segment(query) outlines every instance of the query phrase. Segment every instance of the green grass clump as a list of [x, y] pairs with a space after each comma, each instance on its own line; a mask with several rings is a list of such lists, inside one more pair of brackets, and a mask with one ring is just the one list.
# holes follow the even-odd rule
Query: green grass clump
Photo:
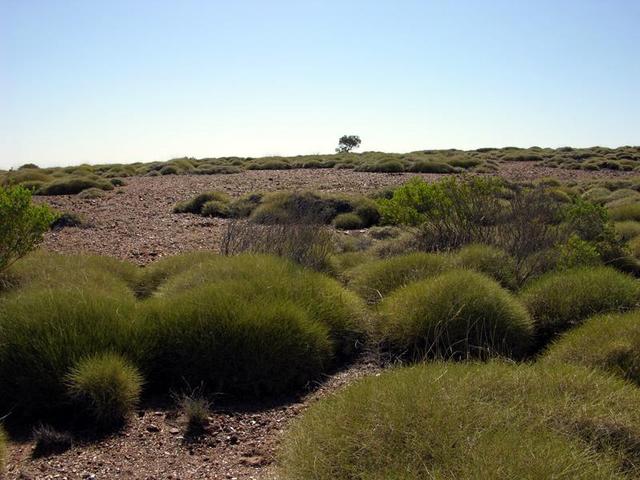
[[68, 255], [46, 252], [35, 252], [17, 261], [9, 268], [8, 276], [16, 286], [25, 289], [53, 288], [60, 289], [64, 288], [73, 289], [85, 286], [94, 287], [105, 293], [110, 292], [124, 297], [132, 295], [139, 281], [140, 270], [130, 263], [107, 257], [91, 255]]
[[205, 217], [215, 217], [226, 218], [230, 216], [230, 209], [228, 203], [217, 200], [210, 200], [203, 205], [201, 209], [200, 214]]
[[408, 170], [412, 172], [429, 173], [455, 173], [459, 172], [459, 169], [447, 163], [435, 161], [427, 161], [423, 160], [415, 163], [410, 166]]
[[[551, 364], [559, 362], [581, 365], [586, 367], [600, 369], [614, 374], [640, 385], [640, 314], [636, 312], [629, 312], [622, 314], [608, 314], [596, 316], [589, 319], [582, 325], [568, 332], [553, 343], [545, 354], [542, 361]], [[552, 364], [549, 368], [554, 368]]]
[[388, 159], [373, 163], [364, 163], [355, 168], [356, 171], [370, 172], [391, 173], [399, 173], [405, 171], [405, 164], [398, 160], [391, 159]]
[[640, 236], [640, 222], [636, 221], [621, 221], [614, 224], [616, 230], [622, 237], [626, 241], [630, 240], [635, 237]]
[[338, 215], [334, 218], [332, 223], [334, 227], [340, 230], [354, 230], [363, 228], [364, 226], [362, 219], [356, 214], [351, 212], [349, 213], [343, 213]]
[[63, 177], [63, 178], [50, 182], [39, 189], [36, 193], [39, 195], [74, 195], [91, 188], [96, 188], [102, 190], [113, 190], [114, 186], [109, 181], [102, 179], [94, 179], [79, 177]]
[[82, 199], [95, 199], [100, 198], [104, 196], [104, 190], [97, 188], [94, 187], [87, 189], [80, 192], [77, 196]]
[[200, 194], [190, 200], [177, 203], [174, 207], [173, 212], [176, 213], [189, 213], [200, 214], [204, 205], [208, 202], [213, 201], [224, 203], [228, 203], [229, 199], [228, 195], [222, 192], [216, 191], [212, 191]]
[[515, 261], [507, 252], [492, 246], [479, 244], [474, 244], [463, 247], [455, 254], [453, 260], [454, 264], [463, 268], [469, 268], [485, 274], [491, 277], [507, 288], [514, 289], [517, 283], [517, 269]]
[[327, 326], [313, 319], [307, 311], [283, 298], [265, 298], [255, 301], [238, 293], [242, 284], [230, 282], [226, 284], [205, 285], [172, 297], [152, 299], [145, 306], [142, 313], [143, 332], [147, 345], [144, 350], [148, 352], [142, 363], [153, 387], [163, 390], [184, 388], [185, 385], [204, 384], [207, 391], [230, 394], [278, 394], [295, 390], [315, 378], [328, 367], [332, 359], [333, 347]]
[[[346, 290], [336, 281], [323, 274], [301, 267], [289, 261], [274, 256], [245, 254], [231, 257], [214, 256], [209, 260], [183, 269], [181, 273], [170, 278], [156, 291], [159, 297], [171, 297], [207, 285], [226, 289], [235, 288], [234, 294], [238, 303], [246, 302], [258, 304], [262, 301], [287, 301], [307, 312], [310, 319], [328, 327], [331, 339], [336, 346], [335, 350], [338, 357], [343, 358], [351, 355], [360, 336], [363, 304], [354, 294]], [[173, 258], [176, 264], [182, 260], [188, 262], [189, 256], [180, 255]]]
[[10, 294], [2, 298], [0, 312], [0, 383], [4, 392], [0, 398], [0, 413], [13, 412], [9, 420], [16, 421], [22, 417], [40, 419], [51, 413], [57, 413], [66, 406], [65, 377], [76, 362], [87, 356], [106, 351], [127, 352], [134, 341], [133, 317], [135, 306], [133, 295], [120, 295], [110, 291], [104, 293], [100, 287], [76, 285], [57, 289], [29, 289]]
[[543, 341], [579, 323], [587, 317], [600, 313], [628, 310], [636, 306], [640, 300], [640, 283], [632, 277], [608, 267], [589, 267], [565, 271], [553, 272], [534, 280], [523, 288], [520, 293], [520, 298], [535, 320], [537, 335]]
[[636, 478], [640, 473], [637, 460], [637, 446], [640, 439], [640, 391], [623, 381], [574, 366], [562, 365], [552, 369], [535, 366], [491, 362], [487, 364], [434, 363], [394, 370], [362, 380], [335, 395], [314, 404], [288, 431], [279, 453], [280, 478], [284, 480], [382, 479], [408, 480], [434, 478], [443, 480], [516, 479], [617, 480]]
[[429, 279], [410, 284], [396, 291], [380, 304], [380, 317], [375, 329], [380, 341], [393, 353], [415, 360], [432, 357], [449, 358], [485, 357], [499, 355], [519, 357], [529, 350], [533, 332], [533, 323], [526, 310], [515, 297], [486, 275], [468, 270], [453, 270]]
[[374, 303], [382, 299], [394, 290], [415, 281], [431, 277], [441, 273], [451, 267], [450, 261], [446, 256], [432, 253], [412, 253], [363, 263], [345, 272], [349, 287], [370, 303]]
[[122, 356], [111, 353], [104, 353], [81, 359], [72, 369], [66, 378], [69, 393], [75, 404], [88, 413], [93, 420], [101, 427], [112, 427], [122, 425], [133, 412], [139, 401], [143, 382], [142, 377], [136, 368], [128, 363]]
[[617, 221], [640, 221], [640, 203], [632, 203], [614, 207], [609, 209], [609, 216], [612, 220]]

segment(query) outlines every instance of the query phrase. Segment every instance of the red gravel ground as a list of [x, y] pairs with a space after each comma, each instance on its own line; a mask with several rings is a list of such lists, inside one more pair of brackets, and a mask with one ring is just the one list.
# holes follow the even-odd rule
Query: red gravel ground
[[[288, 401], [279, 406], [259, 405], [252, 409], [242, 406], [214, 411], [205, 435], [199, 442], [189, 442], [184, 440], [185, 420], [176, 411], [164, 408], [142, 411], [121, 433], [98, 442], [78, 444], [64, 454], [38, 459], [31, 458], [33, 443], [27, 442], [11, 445], [7, 472], [4, 479], [257, 479], [273, 478], [274, 455], [283, 429], [311, 402], [352, 382], [356, 379], [379, 370], [374, 362], [362, 361], [332, 376], [305, 397]], [[38, 201], [45, 202], [62, 211], [80, 213], [93, 223], [92, 229], [69, 228], [47, 234], [45, 248], [61, 252], [89, 252], [117, 257], [144, 264], [163, 256], [196, 249], [215, 249], [225, 224], [225, 220], [204, 218], [195, 215], [173, 214], [171, 209], [175, 203], [207, 190], [223, 190], [234, 196], [257, 191], [314, 189], [335, 192], [364, 193], [404, 182], [414, 174], [387, 174], [325, 169], [321, 170], [253, 171], [230, 175], [142, 177], [126, 179], [127, 185], [94, 200], [82, 200], [75, 196], [40, 197]], [[532, 163], [511, 163], [502, 165], [500, 175], [513, 180], [531, 180], [542, 177], [552, 177], [565, 180], [617, 177], [626, 174], [615, 172], [589, 172], [545, 168]], [[434, 179], [442, 175], [422, 174], [423, 178]]]

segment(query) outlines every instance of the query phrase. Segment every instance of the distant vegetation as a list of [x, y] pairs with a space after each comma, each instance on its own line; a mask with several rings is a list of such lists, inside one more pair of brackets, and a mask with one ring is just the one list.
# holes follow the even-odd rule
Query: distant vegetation
[[33, 164], [24, 165], [16, 170], [0, 172], [0, 185], [20, 184], [39, 195], [76, 194], [88, 188], [110, 190], [121, 184], [121, 179], [132, 176], [233, 174], [248, 170], [272, 170], [328, 168], [347, 169], [370, 172], [390, 172], [453, 173], [469, 172], [488, 173], [495, 172], [502, 162], [537, 162], [545, 166], [571, 169], [637, 171], [640, 167], [640, 147], [628, 146], [616, 148], [596, 147], [581, 149], [566, 147], [555, 149], [534, 147], [526, 149], [513, 147], [497, 148], [483, 148], [467, 151], [453, 149], [445, 150], [423, 150], [401, 154], [377, 152], [349, 153], [349, 149], [356, 145], [356, 136], [345, 136], [349, 141], [339, 148], [340, 153], [324, 155], [305, 155], [290, 157], [263, 157], [259, 158], [243, 157], [195, 158], [187, 157], [161, 162], [122, 164], [86, 165], [58, 168], [39, 168]]

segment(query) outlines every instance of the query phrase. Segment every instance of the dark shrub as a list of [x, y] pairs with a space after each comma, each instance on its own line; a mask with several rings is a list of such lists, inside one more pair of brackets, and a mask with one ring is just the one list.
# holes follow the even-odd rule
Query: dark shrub
[[394, 353], [416, 360], [432, 357], [445, 358], [489, 357], [495, 355], [520, 356], [529, 350], [533, 332], [533, 324], [526, 310], [510, 293], [503, 289], [493, 280], [483, 274], [466, 270], [454, 270], [426, 280], [410, 284], [394, 292], [381, 303], [380, 310], [382, 316], [378, 326], [380, 338]]
[[43, 457], [63, 453], [68, 450], [73, 446], [73, 438], [69, 433], [59, 431], [50, 426], [42, 425], [35, 428], [32, 435], [34, 443], [34, 447], [32, 455], [35, 458]]
[[179, 172], [177, 167], [173, 165], [169, 165], [162, 167], [159, 171], [160, 175], [174, 175], [179, 173]]
[[73, 227], [81, 228], [82, 226], [87, 228], [91, 226], [81, 215], [71, 212], [64, 212], [57, 217], [51, 224], [50, 228], [53, 230], [60, 230], [64, 228]]

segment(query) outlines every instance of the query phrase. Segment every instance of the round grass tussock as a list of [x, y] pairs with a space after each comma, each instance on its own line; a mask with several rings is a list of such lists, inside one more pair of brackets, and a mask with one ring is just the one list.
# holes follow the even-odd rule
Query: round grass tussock
[[0, 312], [0, 384], [4, 390], [0, 400], [0, 412], [12, 412], [10, 419], [14, 421], [22, 416], [32, 419], [39, 419], [53, 412], [59, 412], [66, 404], [66, 390], [64, 380], [70, 369], [81, 359], [94, 354], [107, 351], [122, 352], [133, 351], [132, 346], [135, 342], [135, 332], [132, 320], [136, 304], [132, 295], [117, 295], [112, 292], [104, 293], [100, 288], [86, 286], [55, 289], [36, 289], [17, 292], [2, 298]]
[[339, 359], [348, 357], [353, 354], [361, 336], [362, 330], [363, 305], [358, 297], [344, 288], [335, 280], [323, 274], [302, 267], [281, 258], [264, 255], [249, 255], [245, 254], [232, 257], [219, 256], [200, 263], [167, 280], [158, 290], [157, 295], [170, 297], [190, 290], [202, 285], [215, 285], [226, 288], [226, 284], [233, 285], [238, 302], [256, 303], [285, 300], [292, 303], [308, 313], [310, 319], [328, 327], [331, 338], [336, 346], [335, 350]]
[[314, 404], [288, 429], [279, 453], [279, 477], [284, 480], [385, 479], [407, 480], [434, 478], [443, 480], [514, 479], [621, 480], [638, 477], [637, 447], [640, 437], [640, 391], [621, 380], [579, 367], [560, 365], [554, 369], [494, 362], [483, 364], [437, 362], [389, 371], [378, 376], [370, 376], [345, 389]]
[[211, 200], [204, 203], [202, 207], [200, 213], [202, 216], [209, 217], [215, 217], [226, 218], [230, 216], [230, 209], [228, 203], [217, 200]]
[[252, 301], [237, 294], [239, 284], [229, 282], [225, 284], [205, 285], [172, 297], [155, 299], [146, 304], [142, 312], [141, 326], [147, 346], [143, 349], [148, 353], [143, 361], [143, 366], [153, 386], [162, 390], [183, 388], [187, 385], [204, 385], [207, 391], [237, 395], [248, 394], [280, 394], [300, 388], [320, 375], [332, 361], [333, 347], [327, 326], [311, 319], [308, 312], [284, 299]]
[[600, 313], [622, 311], [635, 307], [640, 300], [640, 283], [632, 277], [608, 267], [588, 267], [565, 271], [553, 272], [534, 280], [522, 289], [519, 296], [530, 312], [536, 324], [537, 337], [542, 342], [594, 315]]
[[340, 230], [354, 230], [363, 228], [364, 224], [361, 218], [357, 214], [353, 213], [343, 213], [338, 215], [334, 218], [332, 223], [334, 227]]
[[611, 208], [609, 208], [609, 216], [612, 220], [617, 221], [640, 221], [640, 203], [635, 203], [622, 205]]
[[37, 192], [38, 195], [74, 195], [91, 188], [96, 188], [102, 190], [113, 190], [114, 186], [109, 181], [101, 179], [96, 180], [88, 178], [77, 177], [75, 178], [61, 178], [43, 186]]
[[[559, 362], [580, 365], [590, 368], [600, 369], [614, 374], [640, 385], [640, 314], [636, 312], [629, 312], [622, 314], [606, 314], [593, 317], [585, 321], [584, 324], [566, 333], [550, 346], [541, 361], [553, 364]], [[552, 364], [548, 367], [554, 368]]]
[[517, 270], [515, 260], [506, 252], [493, 246], [478, 244], [463, 246], [454, 256], [454, 264], [459, 267], [472, 269], [485, 274], [497, 281], [503, 286], [510, 289], [514, 289], [517, 284]]
[[216, 191], [210, 191], [198, 195], [190, 200], [177, 203], [174, 207], [173, 212], [176, 213], [187, 213], [200, 214], [203, 207], [207, 202], [216, 201], [223, 203], [228, 203], [229, 199], [228, 195], [222, 192]]
[[451, 262], [447, 256], [430, 253], [412, 253], [363, 263], [345, 273], [349, 287], [370, 303], [374, 303], [382, 299], [394, 290], [415, 281], [431, 277], [451, 268]]
[[143, 382], [142, 377], [136, 368], [128, 363], [122, 356], [111, 353], [103, 353], [83, 359], [76, 364], [66, 378], [68, 391], [75, 404], [89, 414], [90, 418], [101, 427], [112, 427], [122, 425], [134, 411], [139, 401]]
[[529, 350], [533, 332], [533, 323], [526, 310], [515, 297], [486, 275], [468, 270], [453, 270], [432, 278], [410, 284], [394, 292], [380, 304], [380, 318], [375, 330], [379, 340], [392, 352], [412, 360], [420, 360], [426, 358], [458, 358], [477, 357], [484, 358], [497, 355], [519, 357]]
[[616, 230], [622, 237], [626, 241], [630, 240], [635, 237], [640, 236], [640, 222], [634, 221], [621, 221], [614, 224]]

